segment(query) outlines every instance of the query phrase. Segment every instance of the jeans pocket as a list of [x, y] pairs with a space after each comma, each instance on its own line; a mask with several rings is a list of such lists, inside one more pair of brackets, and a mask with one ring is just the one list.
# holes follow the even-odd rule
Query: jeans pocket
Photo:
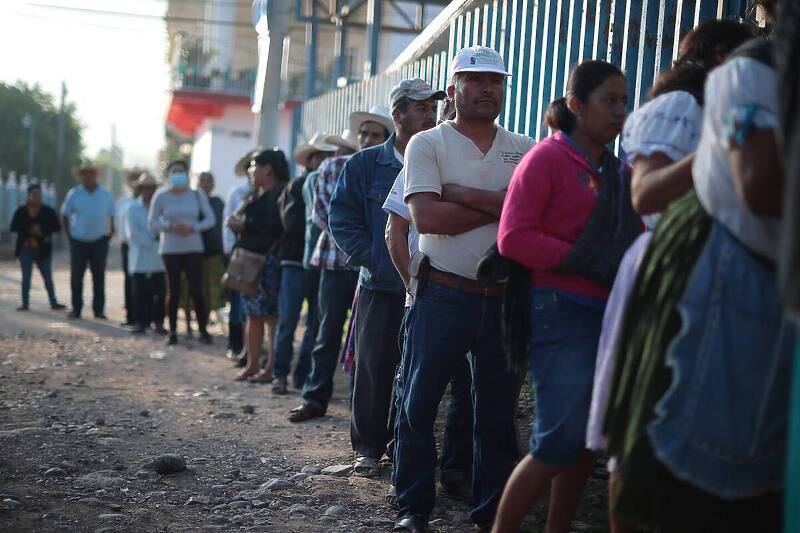
[[444, 302], [454, 300], [461, 291], [458, 289], [429, 281], [424, 287], [417, 299], [428, 301]]

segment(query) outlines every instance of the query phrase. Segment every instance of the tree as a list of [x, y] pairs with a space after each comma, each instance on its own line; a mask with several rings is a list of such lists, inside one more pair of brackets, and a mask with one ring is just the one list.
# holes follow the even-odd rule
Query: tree
[[57, 168], [57, 142], [59, 109], [53, 96], [43, 91], [38, 84], [32, 85], [20, 82], [11, 85], [0, 82], [0, 168], [5, 173], [15, 170], [18, 174], [27, 173], [28, 159], [28, 134], [22, 124], [24, 114], [29, 114], [33, 122], [35, 141], [35, 151], [32, 176], [55, 183], [59, 202], [74, 183], [70, 169], [79, 163], [83, 153], [82, 128], [77, 118], [75, 105], [71, 103], [65, 104], [64, 142], [64, 158], [62, 168]]

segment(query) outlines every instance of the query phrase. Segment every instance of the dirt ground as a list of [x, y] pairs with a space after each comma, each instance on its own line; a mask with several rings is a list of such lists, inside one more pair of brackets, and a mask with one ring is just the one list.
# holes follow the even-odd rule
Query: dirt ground
[[[396, 514], [383, 500], [389, 486], [389, 467], [384, 465], [381, 480], [323, 474], [319, 469], [350, 463], [348, 392], [349, 377], [339, 371], [333, 400], [326, 418], [299, 425], [289, 424], [285, 415], [302, 401], [297, 390], [284, 397], [272, 394], [269, 386], [233, 382], [236, 370], [225, 356], [221, 327], [214, 326], [215, 344], [209, 347], [188, 341], [167, 349], [161, 336], [134, 337], [117, 325], [122, 318], [122, 275], [113, 265], [107, 276], [107, 323], [88, 319], [68, 321], [64, 313], [50, 311], [38, 273], [34, 274], [30, 312], [18, 314], [20, 277], [16, 262], [0, 261], [0, 532], [181, 532], [185, 531], [362, 532], [390, 531]], [[598, 462], [573, 530], [595, 533], [606, 532], [604, 473]], [[468, 504], [439, 495], [431, 524], [435, 532], [474, 531], [467, 518]], [[153, 458], [169, 452], [184, 456], [188, 468], [178, 474], [160, 475], [149, 469]], [[69, 302], [68, 271], [63, 253], [55, 264], [56, 287], [61, 302]], [[545, 510], [541, 505], [526, 521], [524, 531], [537, 532], [543, 529]], [[527, 427], [527, 415], [519, 421]], [[86, 295], [90, 297], [88, 273]], [[120, 253], [112, 248], [112, 259]]]

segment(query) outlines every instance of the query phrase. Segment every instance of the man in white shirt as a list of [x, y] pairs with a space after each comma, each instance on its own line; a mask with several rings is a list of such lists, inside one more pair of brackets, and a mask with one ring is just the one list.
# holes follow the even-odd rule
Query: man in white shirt
[[[246, 318], [244, 312], [244, 306], [241, 294], [233, 291], [228, 291], [228, 299], [230, 303], [228, 331], [227, 357], [237, 362], [238, 366], [244, 366], [246, 362], [246, 356], [243, 352], [244, 346], [244, 326]], [[245, 179], [242, 183], [231, 190], [224, 207], [223, 214], [223, 248], [225, 264], [227, 265], [236, 241], [236, 235], [227, 225], [227, 221], [237, 210], [245, 197], [251, 190], [249, 179]], [[262, 149], [254, 149], [243, 155], [234, 167], [234, 172], [237, 177], [246, 177], [246, 172], [252, 158], [259, 153]]]
[[115, 215], [115, 226], [121, 242], [122, 267], [124, 276], [124, 297], [125, 319], [121, 324], [123, 326], [133, 326], [136, 322], [134, 315], [134, 306], [132, 291], [132, 278], [129, 268], [129, 263], [128, 259], [129, 251], [129, 242], [125, 226], [127, 218], [127, 210], [135, 201], [138, 197], [138, 191], [136, 184], [143, 171], [136, 169], [132, 169], [126, 173], [126, 184], [130, 191], [124, 191], [117, 200]]
[[518, 376], [508, 368], [501, 341], [501, 285], [477, 281], [478, 262], [495, 242], [504, 196], [515, 167], [534, 142], [530, 138], [510, 132], [495, 124], [501, 108], [508, 74], [500, 54], [489, 48], [477, 46], [460, 50], [451, 62], [448, 96], [455, 99], [456, 119], [414, 136], [405, 149], [405, 201], [409, 204], [412, 220], [420, 233], [420, 249], [429, 259], [430, 267], [420, 264], [415, 299], [407, 318], [408, 331], [402, 369], [404, 385], [396, 429], [395, 481], [400, 511], [395, 531], [425, 531], [435, 502], [434, 474], [436, 461], [433, 429], [439, 403], [458, 360], [470, 351], [474, 399], [474, 431], [475, 461], [473, 485], [474, 504], [470, 517], [480, 529], [490, 529], [504, 485], [518, 455], [513, 421]]

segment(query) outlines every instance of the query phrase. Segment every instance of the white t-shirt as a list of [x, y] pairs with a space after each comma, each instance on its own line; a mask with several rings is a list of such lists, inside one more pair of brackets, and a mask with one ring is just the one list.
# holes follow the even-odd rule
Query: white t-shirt
[[[383, 205], [383, 209], [389, 213], [395, 214], [403, 218], [409, 222], [408, 242], [409, 252], [412, 257], [419, 249], [419, 234], [415, 226], [412, 221], [409, 208], [403, 199], [404, 183], [405, 172], [401, 169]], [[410, 306], [413, 299], [411, 295], [406, 294], [406, 307]]]
[[706, 83], [704, 117], [702, 135], [692, 169], [695, 189], [701, 203], [711, 216], [725, 227], [750, 249], [773, 260], [777, 259], [780, 236], [780, 222], [778, 218], [757, 216], [749, 211], [741, 202], [735, 190], [728, 154], [729, 139], [734, 124], [740, 122], [751, 107], [755, 110], [753, 125], [759, 129], [774, 129], [778, 128], [777, 105], [777, 76], [774, 70], [755, 59], [739, 57], [733, 59], [711, 72]]
[[236, 211], [244, 198], [250, 190], [251, 186], [248, 179], [245, 182], [231, 190], [224, 207], [223, 216], [223, 250], [226, 255], [231, 254], [237, 239], [237, 235], [231, 229], [227, 227], [227, 221]]
[[[677, 161], [695, 151], [699, 142], [702, 128], [703, 110], [691, 94], [684, 91], [673, 91], [657, 97], [639, 108], [628, 117], [622, 134], [621, 141], [627, 160], [632, 164], [638, 156], [648, 157], [656, 153], [662, 153], [673, 161]], [[643, 219], [648, 228], [654, 228], [660, 218], [659, 214], [645, 215]]]
[[[506, 189], [516, 166], [535, 141], [529, 137], [511, 132], [499, 126], [492, 147], [485, 155], [471, 140], [457, 131], [450, 120], [434, 128], [414, 135], [406, 148], [404, 201], [416, 193], [431, 192], [441, 195], [443, 185], [454, 184], [486, 190], [499, 191]], [[419, 241], [420, 250], [428, 256], [433, 268], [476, 280], [478, 263], [497, 239], [498, 223], [492, 223], [455, 236], [425, 234], [421, 235]]]

